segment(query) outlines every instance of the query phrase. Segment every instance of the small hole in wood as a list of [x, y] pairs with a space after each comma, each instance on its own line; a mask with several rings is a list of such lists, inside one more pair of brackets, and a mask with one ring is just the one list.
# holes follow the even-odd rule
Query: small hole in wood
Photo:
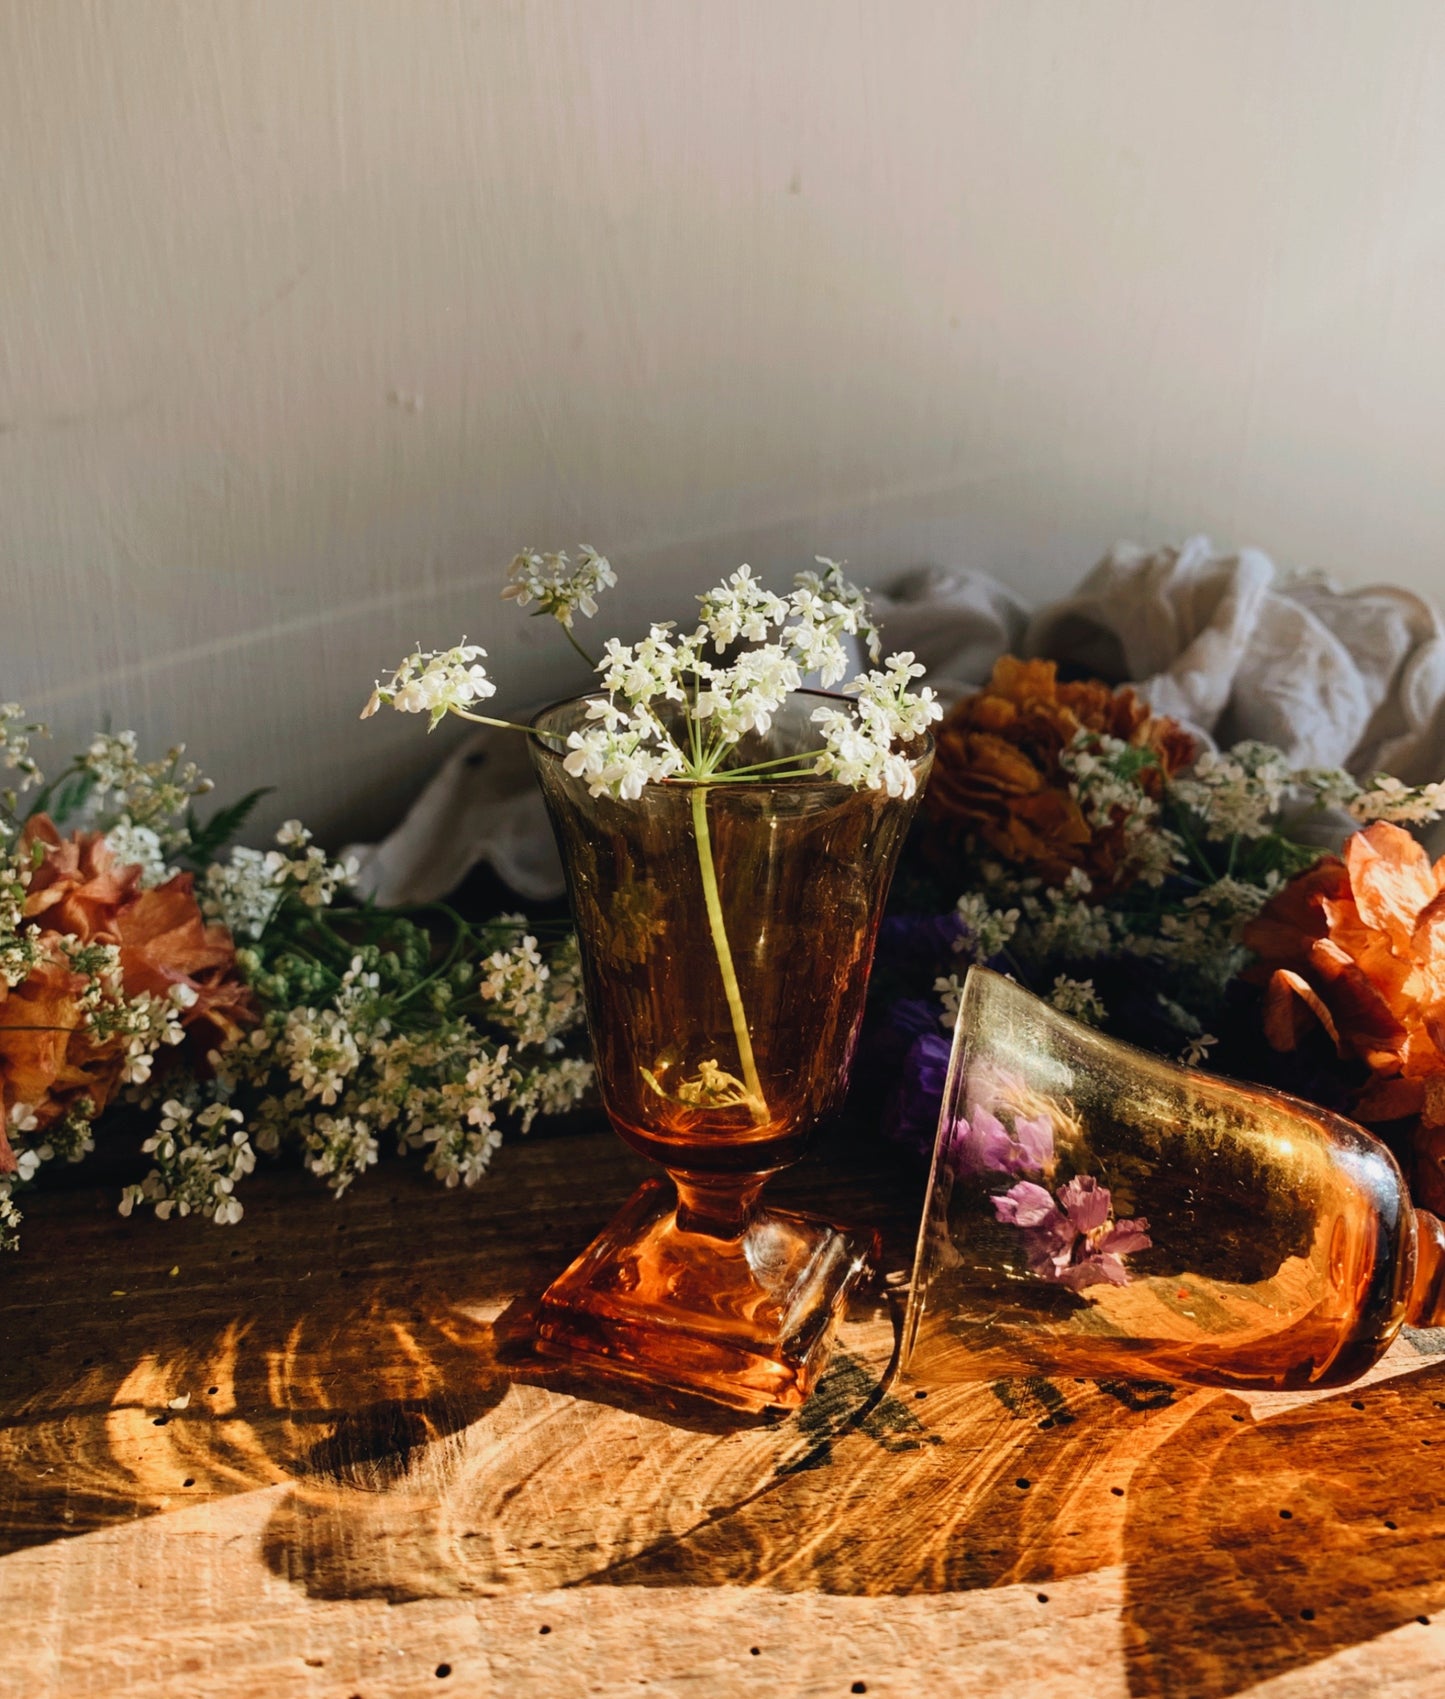
[[1028, 1478], [1020, 1477], [1016, 1479], [1016, 1487], [1020, 1490], [1027, 1490], [1031, 1486], [1031, 1482]]
[[1351, 1408], [1362, 1411], [1365, 1407], [1363, 1401], [1359, 1400], [1351, 1400]]
[[1036, 1596], [1039, 1603], [1044, 1604], [1049, 1603], [1049, 1597], [1046, 1593], [1040, 1592]]
[[1044, 1417], [1037, 1423], [1037, 1427], [1041, 1430], [1052, 1429], [1055, 1425], [1053, 1417]]
[[867, 1688], [866, 1683], [860, 1680], [853, 1682], [850, 1691], [855, 1694], [863, 1694], [867, 1692]]
[[1426, 1615], [1419, 1615], [1416, 1619], [1417, 1622], [1422, 1625], [1429, 1625], [1431, 1619]]
[[1116, 1486], [1110, 1488], [1110, 1492], [1114, 1496], [1120, 1497], [1124, 1496], [1124, 1489]]
[[160, 1426], [168, 1425], [169, 1415], [162, 1414], [153, 1420], [153, 1425]]
[[1237, 1423], [1241, 1423], [1245, 1421], [1245, 1415], [1241, 1413], [1234, 1413], [1231, 1419]]
[[1433, 1442], [1428, 1439], [1422, 1439], [1421, 1444], [1427, 1447], [1431, 1446]]
[[1383, 1526], [1388, 1530], [1395, 1531], [1397, 1528], [1397, 1523], [1390, 1519], [1385, 1519]]
[[188, 1477], [183, 1480], [183, 1487], [188, 1488], [194, 1486], [195, 1482], [193, 1477]]
[[760, 1648], [755, 1646], [750, 1648], [750, 1655], [755, 1656], [760, 1656]]
[[914, 1395], [916, 1400], [922, 1400], [926, 1399], [928, 1395], [926, 1390], [920, 1390], [915, 1391]]
[[210, 1386], [207, 1390], [209, 1396], [214, 1396], [218, 1394], [219, 1390], [218, 1386]]
[[544, 1624], [540, 1626], [538, 1631], [540, 1635], [545, 1635], [550, 1634], [551, 1630], [550, 1625]]
[[437, 1678], [444, 1678], [449, 1677], [452, 1672], [450, 1664], [446, 1663], [441, 1663], [436, 1667], [435, 1674]]
[[1287, 1509], [1280, 1509], [1278, 1513], [1280, 1518], [1287, 1520], [1292, 1519], [1292, 1512]]
[[1301, 1620], [1312, 1621], [1315, 1619], [1315, 1613], [1312, 1608], [1306, 1607], [1300, 1611]]

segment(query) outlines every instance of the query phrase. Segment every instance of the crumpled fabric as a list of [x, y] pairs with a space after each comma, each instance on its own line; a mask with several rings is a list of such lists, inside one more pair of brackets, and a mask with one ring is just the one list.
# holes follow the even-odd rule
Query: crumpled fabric
[[[1131, 683], [1157, 712], [1169, 714], [1223, 747], [1248, 737], [1279, 746], [1296, 766], [1343, 766], [1362, 781], [1386, 771], [1413, 785], [1445, 778], [1445, 623], [1438, 608], [1420, 595], [1385, 585], [1344, 592], [1320, 576], [1283, 573], [1257, 548], [1219, 556], [1203, 536], [1175, 549], [1116, 545], [1070, 593], [1034, 612], [995, 578], [975, 571], [926, 568], [906, 573], [874, 605], [887, 653], [911, 648], [928, 669], [928, 681], [946, 702], [981, 684], [1004, 652], [1049, 658], [1117, 685]], [[385, 906], [433, 900], [449, 892], [475, 863], [486, 860], [525, 900], [555, 899], [564, 889], [561, 865], [520, 737], [487, 729], [454, 751], [395, 832], [380, 845], [351, 848], [361, 864], [360, 889]]]

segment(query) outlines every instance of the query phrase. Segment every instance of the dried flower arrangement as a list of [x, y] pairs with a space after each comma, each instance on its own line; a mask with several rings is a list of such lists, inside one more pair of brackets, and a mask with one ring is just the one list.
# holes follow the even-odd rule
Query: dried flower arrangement
[[426, 1167], [447, 1184], [476, 1182], [500, 1141], [502, 1120], [521, 1126], [575, 1104], [590, 1082], [592, 1064], [563, 1046], [581, 1020], [574, 949], [564, 936], [545, 952], [520, 915], [475, 926], [442, 904], [426, 915], [386, 912], [343, 898], [348, 869], [329, 860], [296, 820], [283, 825], [273, 850], [226, 849], [261, 793], [199, 821], [192, 803], [212, 788], [178, 746], [157, 762], [141, 762], [133, 733], [102, 734], [47, 785], [31, 748], [42, 728], [9, 703], [0, 707], [0, 759], [17, 777], [0, 795], [0, 1247], [16, 1244], [20, 1196], [49, 1161], [77, 1161], [94, 1147], [96, 1133], [138, 1118], [150, 1171], [123, 1192], [122, 1213], [149, 1202], [158, 1216], [197, 1214], [224, 1224], [242, 1216], [237, 1189], [263, 1152], [292, 1151], [338, 1195], [378, 1157], [380, 1135], [426, 1152]]

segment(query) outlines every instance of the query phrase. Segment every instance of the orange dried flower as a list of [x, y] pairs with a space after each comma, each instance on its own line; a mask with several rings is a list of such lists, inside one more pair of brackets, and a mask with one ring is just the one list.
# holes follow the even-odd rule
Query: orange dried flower
[[1100, 896], [1129, 883], [1123, 825], [1091, 826], [1073, 795], [1060, 758], [1080, 730], [1101, 734], [1154, 753], [1157, 763], [1141, 770], [1137, 783], [1156, 801], [1166, 779], [1195, 756], [1195, 739], [1173, 720], [1154, 716], [1131, 689], [1114, 690], [1099, 680], [1060, 684], [1055, 662], [1004, 656], [996, 662], [989, 685], [958, 702], [936, 731], [937, 756], [925, 802], [928, 816], [948, 845], [972, 833], [1003, 859], [1054, 884], [1062, 883], [1074, 868], [1086, 873]]
[[[21, 848], [41, 857], [32, 874], [23, 912], [46, 937], [70, 936], [84, 944], [109, 944], [118, 947], [121, 985], [127, 999], [145, 992], [165, 998], [176, 985], [187, 987], [193, 999], [180, 1013], [181, 1023], [201, 1057], [255, 1021], [251, 995], [236, 973], [234, 944], [224, 927], [206, 924], [194, 896], [192, 875], [180, 873], [154, 889], [141, 889], [139, 868], [119, 863], [101, 834], [79, 832], [63, 838], [48, 818], [39, 815], [27, 824]], [[97, 1044], [87, 1033], [80, 998], [87, 980], [73, 970], [58, 948], [50, 950], [21, 984], [8, 991], [0, 981], [0, 1171], [15, 1166], [5, 1135], [6, 1110], [21, 1102], [30, 1106], [40, 1131], [61, 1117], [74, 1102], [88, 1095], [103, 1110], [119, 1083], [123, 1064], [123, 1039]]]
[[1315, 1021], [1324, 1026], [1341, 1056], [1364, 1061], [1372, 1075], [1354, 1110], [1365, 1122], [1417, 1117], [1417, 1184], [1432, 1209], [1445, 1204], [1445, 857], [1433, 864], [1413, 836], [1393, 824], [1377, 823], [1347, 840], [1342, 858], [1328, 856], [1277, 893], [1245, 930], [1244, 941], [1260, 958], [1246, 976], [1265, 984], [1265, 1035], [1277, 1050], [1292, 1050]]

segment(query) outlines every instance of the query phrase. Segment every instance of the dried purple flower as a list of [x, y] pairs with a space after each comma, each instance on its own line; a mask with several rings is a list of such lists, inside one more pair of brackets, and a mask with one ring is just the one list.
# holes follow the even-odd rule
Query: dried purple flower
[[1077, 1291], [1094, 1284], [1127, 1285], [1131, 1277], [1122, 1260], [1128, 1255], [1152, 1246], [1146, 1218], [1114, 1220], [1110, 1191], [1090, 1175], [1078, 1175], [1060, 1188], [1056, 1199], [1046, 1188], [1030, 1181], [1020, 1181], [1007, 1192], [991, 1199], [999, 1221], [1019, 1227], [1029, 1268], [1034, 1275]]
[[1016, 1117], [1012, 1138], [998, 1118], [987, 1108], [975, 1104], [970, 1120], [960, 1117], [953, 1125], [947, 1160], [958, 1177], [975, 1176], [991, 1172], [1011, 1175], [1038, 1174], [1051, 1169], [1055, 1160], [1053, 1128], [1047, 1116]]

